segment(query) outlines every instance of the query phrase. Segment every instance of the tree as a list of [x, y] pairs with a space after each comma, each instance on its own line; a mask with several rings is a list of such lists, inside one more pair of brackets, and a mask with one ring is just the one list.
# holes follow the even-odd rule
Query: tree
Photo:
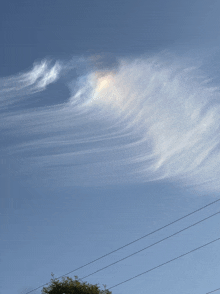
[[99, 286], [97, 284], [93, 285], [86, 282], [80, 282], [77, 276], [75, 276], [75, 280], [74, 281], [71, 277], [63, 278], [60, 282], [57, 278], [56, 280], [52, 274], [52, 278], [49, 286], [42, 289], [42, 294], [111, 294], [113, 293], [108, 290], [107, 290], [105, 284], [104, 286], [104, 290], [101, 290]]

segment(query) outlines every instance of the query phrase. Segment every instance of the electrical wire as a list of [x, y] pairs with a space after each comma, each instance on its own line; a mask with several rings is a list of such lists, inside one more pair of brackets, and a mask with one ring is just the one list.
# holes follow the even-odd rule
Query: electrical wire
[[220, 211], [219, 211], [216, 213], [212, 214], [212, 215], [201, 220], [179, 231], [174, 233], [175, 234], [169, 235], [169, 236], [162, 239], [144, 248], [129, 255], [121, 259], [106, 266], [100, 269], [99, 269], [92, 273], [80, 279], [82, 280], [90, 276], [107, 268], [124, 260], [145, 250], [156, 245], [157, 244], [163, 242], [163, 241], [168, 239], [190, 228], [212, 217], [220, 213]]
[[[197, 212], [202, 210], [220, 201], [220, 198], [192, 212], [169, 223], [143, 236], [120, 247], [108, 253], [81, 266], [65, 274], [58, 277], [57, 279], [59, 279], [72, 273], [95, 262], [118, 251], [128, 246], [157, 232], [168, 227], [177, 222], [192, 215]], [[37, 287], [30, 291], [25, 293], [26, 294], [28, 294], [36, 290], [49, 284], [51, 282], [48, 282]]]
[[205, 293], [208, 294], [213, 293], [220, 290], [220, 288], [214, 290], [210, 292]]
[[202, 248], [211, 244], [220, 240], [220, 238], [218, 238], [214, 240], [201, 246], [194, 249], [177, 257], [170, 260], [157, 266], [150, 269], [137, 275], [130, 278], [113, 286], [107, 289], [111, 289], [116, 287], [131, 280], [136, 278], [140, 276], [148, 273], [158, 268], [163, 266], [176, 260], [193, 252]]

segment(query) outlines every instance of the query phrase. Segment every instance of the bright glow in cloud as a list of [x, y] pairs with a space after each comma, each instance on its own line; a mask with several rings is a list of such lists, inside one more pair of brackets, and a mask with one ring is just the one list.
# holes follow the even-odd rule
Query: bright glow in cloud
[[96, 86], [95, 90], [98, 94], [104, 90], [110, 87], [112, 82], [113, 82], [113, 78], [112, 75], [107, 75], [102, 77], [101, 77], [97, 79], [97, 88]]
[[[20, 174], [38, 178], [50, 185], [93, 185], [132, 182], [145, 182], [155, 180], [174, 181], [184, 185], [193, 185], [199, 189], [206, 190], [220, 190], [220, 162], [219, 137], [220, 117], [219, 90], [209, 86], [205, 79], [199, 76], [198, 70], [194, 67], [186, 67], [179, 61], [171, 62], [162, 57], [122, 60], [114, 71], [99, 72], [95, 70], [90, 72], [69, 84], [70, 92], [70, 100], [60, 105], [21, 112], [5, 113], [0, 119], [1, 131], [7, 134], [8, 142], [14, 141], [1, 150], [20, 162], [15, 168]], [[1, 79], [0, 98], [3, 106], [7, 107], [26, 90], [28, 95], [35, 91], [41, 91], [57, 79], [62, 68], [58, 62], [52, 68], [44, 61], [39, 65], [35, 65], [31, 72], [16, 77]]]

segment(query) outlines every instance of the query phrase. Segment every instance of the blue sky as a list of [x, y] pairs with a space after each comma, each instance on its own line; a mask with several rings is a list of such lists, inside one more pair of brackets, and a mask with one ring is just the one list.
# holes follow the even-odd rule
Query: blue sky
[[[14, 293], [23, 294], [49, 281], [52, 273], [58, 277], [211, 202], [220, 197], [219, 104], [219, 16], [220, 4], [216, 1], [142, 1], [97, 1], [18, 1], [1, 1], [0, 12], [0, 149], [1, 289], [1, 293], [8, 294]], [[113, 294], [136, 293], [206, 293], [219, 287], [220, 264], [219, 241], [204, 248], [144, 275], [112, 289]], [[87, 282], [105, 284], [110, 287], [220, 237], [219, 232], [219, 214], [208, 220], [122, 262], [87, 278]], [[70, 275], [82, 277], [186, 227], [218, 211], [220, 206], [219, 202], [169, 227]], [[41, 293], [40, 289], [32, 293]]]

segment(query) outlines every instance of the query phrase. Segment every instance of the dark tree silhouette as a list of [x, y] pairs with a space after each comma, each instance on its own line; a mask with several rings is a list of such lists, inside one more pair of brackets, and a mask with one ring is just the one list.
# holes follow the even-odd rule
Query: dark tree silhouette
[[55, 279], [53, 275], [49, 286], [42, 289], [42, 294], [111, 294], [113, 293], [108, 290], [107, 290], [105, 284], [104, 286], [104, 290], [101, 290], [99, 286], [97, 284], [93, 285], [86, 282], [80, 282], [77, 276], [75, 276], [75, 280], [69, 277], [63, 278], [62, 278], [61, 282], [59, 279]]

